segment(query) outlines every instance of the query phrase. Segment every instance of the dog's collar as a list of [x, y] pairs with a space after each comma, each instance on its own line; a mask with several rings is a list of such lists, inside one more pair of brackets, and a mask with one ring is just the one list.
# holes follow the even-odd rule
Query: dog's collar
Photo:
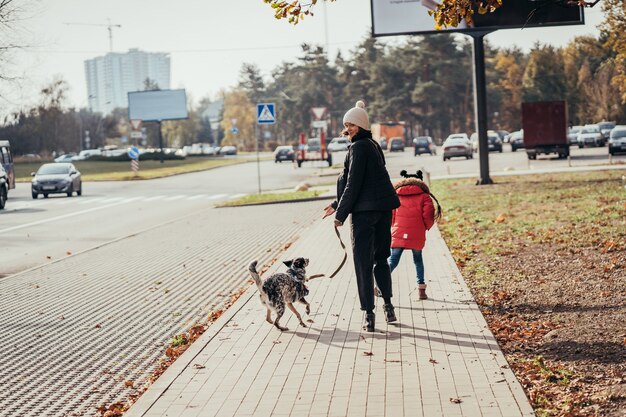
[[288, 269], [287, 272], [290, 277], [299, 282], [303, 282], [305, 281], [305, 277], [301, 278], [300, 277], [296, 272], [291, 269]]

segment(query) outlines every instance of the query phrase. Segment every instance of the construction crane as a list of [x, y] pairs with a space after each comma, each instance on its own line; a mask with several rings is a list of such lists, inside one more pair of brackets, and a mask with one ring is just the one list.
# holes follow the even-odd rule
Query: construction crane
[[94, 26], [105, 27], [107, 27], [109, 39], [110, 52], [113, 52], [113, 28], [119, 28], [123, 27], [119, 24], [112, 24], [110, 19], [107, 19], [108, 23], [106, 24], [89, 23], [75, 22], [67, 22], [64, 24], [69, 25]]

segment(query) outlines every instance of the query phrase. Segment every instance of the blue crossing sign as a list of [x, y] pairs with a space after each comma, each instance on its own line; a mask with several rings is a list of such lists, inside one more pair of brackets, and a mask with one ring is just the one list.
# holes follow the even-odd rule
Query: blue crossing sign
[[233, 127], [231, 128], [231, 132], [233, 135], [237, 135], [238, 133], [238, 129], [237, 127]]
[[275, 105], [274, 103], [257, 103], [257, 124], [274, 124], [276, 120]]
[[131, 160], [137, 160], [139, 155], [139, 151], [137, 147], [133, 146], [128, 149], [128, 155]]

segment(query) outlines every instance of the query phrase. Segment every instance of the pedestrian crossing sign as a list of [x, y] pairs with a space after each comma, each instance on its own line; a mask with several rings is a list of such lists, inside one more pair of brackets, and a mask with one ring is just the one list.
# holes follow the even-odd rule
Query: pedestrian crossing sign
[[274, 103], [257, 103], [257, 124], [274, 124], [276, 120], [275, 105]]

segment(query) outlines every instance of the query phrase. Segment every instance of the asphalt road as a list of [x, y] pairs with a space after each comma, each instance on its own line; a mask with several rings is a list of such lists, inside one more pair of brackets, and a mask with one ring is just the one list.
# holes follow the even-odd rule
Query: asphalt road
[[[35, 200], [31, 199], [29, 184], [23, 182], [10, 192], [6, 210], [0, 214], [0, 235], [3, 241], [3, 250], [0, 254], [0, 276], [5, 276], [77, 253], [113, 240], [120, 239], [188, 214], [212, 208], [216, 202], [242, 195], [255, 193], [259, 190], [258, 170], [261, 174], [260, 188], [264, 191], [291, 188], [308, 179], [315, 178], [315, 182], [332, 184], [345, 156], [345, 151], [334, 155], [335, 167], [331, 169], [323, 162], [305, 162], [300, 169], [290, 163], [276, 163], [269, 161], [232, 166], [206, 171], [146, 181], [102, 182], [85, 182], [83, 196], [68, 198], [63, 194]], [[541, 156], [536, 160], [528, 160], [524, 151], [511, 152], [509, 145], [505, 144], [504, 153], [490, 153], [490, 173], [540, 172], [566, 168], [608, 164], [607, 148], [571, 148], [571, 160], [559, 160], [552, 156]], [[412, 148], [407, 148], [405, 152], [386, 153], [388, 169], [392, 178], [398, 178], [401, 170], [413, 171], [420, 169], [429, 172], [432, 178], [463, 176], [479, 176], [479, 155], [469, 160], [458, 157], [443, 163], [440, 150], [436, 156], [424, 155], [414, 157]], [[614, 156], [612, 163], [626, 162], [626, 155]]]

